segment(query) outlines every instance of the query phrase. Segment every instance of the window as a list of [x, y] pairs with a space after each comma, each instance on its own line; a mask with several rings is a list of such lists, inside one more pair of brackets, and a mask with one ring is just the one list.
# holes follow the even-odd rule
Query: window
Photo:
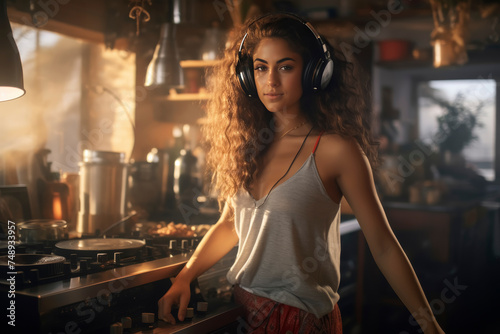
[[[87, 149], [125, 152], [129, 157], [134, 143], [133, 123], [135, 103], [135, 54], [127, 52], [107, 49], [102, 45], [87, 42], [55, 33], [12, 23], [13, 33], [22, 59], [26, 94], [19, 99], [3, 102], [0, 106], [0, 114], [3, 121], [0, 125], [0, 158], [11, 161], [17, 169], [22, 164], [29, 163], [32, 155], [42, 147], [51, 150], [48, 160], [52, 162], [52, 171], [78, 173], [82, 149]], [[0, 183], [29, 183], [25, 176], [12, 181], [0, 180]], [[6, 158], [14, 153], [16, 158]], [[28, 162], [22, 162], [20, 156]]]
[[[43, 203], [39, 185], [41, 181], [50, 179], [46, 171], [51, 163], [50, 170], [77, 180], [83, 149], [124, 152], [129, 158], [134, 144], [135, 86], [135, 53], [105, 49], [104, 45], [96, 44], [18, 24], [12, 24], [13, 34], [21, 56], [26, 94], [18, 99], [0, 103], [0, 185], [25, 184], [28, 190], [33, 217], [41, 217], [45, 203]], [[70, 225], [76, 223], [76, 216], [65, 217]], [[38, 152], [46, 152], [50, 149], [50, 154], [44, 160]]]
[[[439, 106], [439, 101], [446, 101], [452, 104], [460, 100], [470, 110], [474, 112], [478, 111], [478, 120], [481, 126], [475, 128], [474, 133], [477, 139], [465, 148], [462, 153], [468, 164], [489, 181], [495, 181], [495, 151], [496, 121], [495, 117], [496, 111], [496, 81], [491, 79], [474, 79], [470, 80], [435, 80], [418, 83], [418, 134], [420, 139], [427, 144], [436, 145], [436, 135], [438, 131], [438, 117], [444, 115], [445, 109]], [[482, 103], [482, 108], [477, 109]]]

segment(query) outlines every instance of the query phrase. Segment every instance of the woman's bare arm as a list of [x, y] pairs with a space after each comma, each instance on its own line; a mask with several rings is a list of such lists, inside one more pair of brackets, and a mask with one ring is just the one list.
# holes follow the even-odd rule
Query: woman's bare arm
[[232, 249], [234, 248], [238, 241], [238, 237], [234, 228], [233, 212], [230, 206], [226, 204], [219, 220], [206, 234], [185, 266], [176, 277], [172, 286], [162, 298], [158, 301], [158, 316], [165, 321], [171, 323], [176, 323], [171, 313], [172, 305], [179, 305], [178, 317], [180, 321], [184, 320], [186, 310], [190, 297], [190, 283], [196, 278], [210, 268]]
[[444, 333], [433, 315], [429, 304], [421, 287], [417, 277], [407, 257], [396, 238], [388, 222], [375, 188], [372, 172], [368, 160], [359, 147], [355, 142], [344, 141], [340, 151], [342, 159], [337, 159], [338, 169], [337, 183], [346, 199], [350, 205], [361, 227], [375, 261], [393, 289], [426, 333]]

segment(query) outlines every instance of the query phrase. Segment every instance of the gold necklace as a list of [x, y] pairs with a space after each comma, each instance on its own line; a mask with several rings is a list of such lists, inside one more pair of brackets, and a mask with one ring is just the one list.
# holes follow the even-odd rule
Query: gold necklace
[[304, 125], [305, 123], [306, 125], [306, 121], [303, 122], [295, 127], [288, 130], [279, 137], [278, 140], [282, 139], [285, 136], [292, 131], [297, 129]]

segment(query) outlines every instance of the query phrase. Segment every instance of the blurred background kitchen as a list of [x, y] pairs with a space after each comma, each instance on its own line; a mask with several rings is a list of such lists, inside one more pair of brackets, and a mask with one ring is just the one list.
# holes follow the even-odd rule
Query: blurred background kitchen
[[[374, 133], [380, 142], [381, 166], [375, 173], [379, 194], [391, 224], [415, 268], [438, 319], [449, 333], [499, 333], [500, 325], [497, 321], [500, 271], [500, 119], [498, 111], [500, 104], [500, 2], [495, 0], [391, 0], [281, 1], [237, 0], [112, 0], [108, 1], [80, 0], [1, 0], [0, 19], [0, 89], [10, 85], [18, 88], [0, 92], [0, 157], [0, 213], [3, 240], [7, 236], [7, 221], [23, 222], [40, 219], [65, 222], [59, 240], [107, 235], [170, 235], [207, 228], [218, 219], [216, 196], [210, 190], [210, 176], [204, 172], [204, 148], [200, 135], [206, 98], [206, 73], [222, 53], [230, 29], [247, 18], [278, 10], [294, 12], [309, 19], [319, 32], [360, 63], [369, 82]], [[414, 333], [419, 329], [384, 280], [372, 260], [353, 218], [346, 210], [342, 220], [351, 224], [343, 239], [343, 280], [340, 303], [346, 333]]]

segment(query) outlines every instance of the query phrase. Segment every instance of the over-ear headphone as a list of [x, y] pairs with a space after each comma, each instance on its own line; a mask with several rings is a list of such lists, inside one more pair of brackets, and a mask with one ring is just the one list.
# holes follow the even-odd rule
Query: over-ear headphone
[[[309, 22], [305, 21], [298, 16], [290, 13], [281, 14], [287, 16], [296, 20], [303, 24], [312, 34], [321, 51], [312, 54], [313, 56], [306, 65], [304, 63], [304, 70], [302, 78], [302, 86], [303, 92], [309, 93], [319, 91], [326, 88], [332, 77], [334, 64], [327, 47], [320, 36]], [[242, 40], [238, 52], [238, 61], [236, 67], [236, 73], [243, 91], [250, 97], [258, 97], [257, 90], [254, 79], [254, 72], [252, 60], [246, 55], [242, 53], [245, 40], [249, 34], [247, 30]], [[267, 14], [255, 20], [248, 25], [249, 27], [258, 21], [264, 18], [276, 14]]]

